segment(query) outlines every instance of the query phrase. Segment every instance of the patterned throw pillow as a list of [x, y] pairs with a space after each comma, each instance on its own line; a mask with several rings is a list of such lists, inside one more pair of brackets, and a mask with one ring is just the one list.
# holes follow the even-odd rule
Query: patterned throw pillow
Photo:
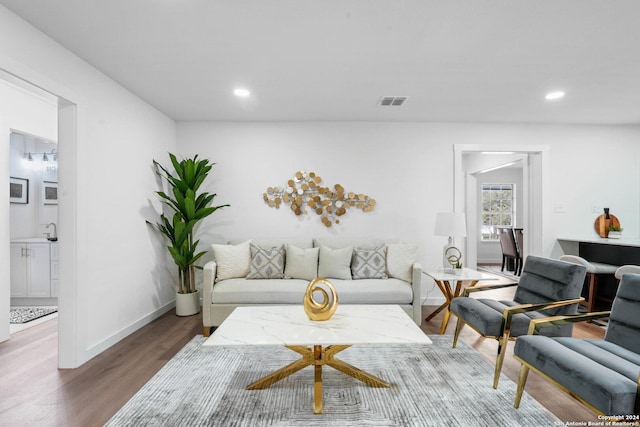
[[251, 255], [250, 270], [247, 279], [277, 279], [284, 278], [285, 254], [284, 244], [270, 249], [264, 249], [251, 243], [250, 248]]
[[366, 250], [359, 248], [354, 248], [353, 257], [351, 265], [351, 270], [353, 279], [387, 279], [386, 268], [386, 246], [384, 244], [372, 250]]

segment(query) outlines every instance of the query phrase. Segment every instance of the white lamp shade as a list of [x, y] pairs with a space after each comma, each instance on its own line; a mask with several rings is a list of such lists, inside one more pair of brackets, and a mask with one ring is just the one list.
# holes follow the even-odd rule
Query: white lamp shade
[[466, 237], [466, 222], [464, 213], [452, 212], [441, 212], [436, 215], [435, 230], [434, 234], [437, 236], [456, 237]]

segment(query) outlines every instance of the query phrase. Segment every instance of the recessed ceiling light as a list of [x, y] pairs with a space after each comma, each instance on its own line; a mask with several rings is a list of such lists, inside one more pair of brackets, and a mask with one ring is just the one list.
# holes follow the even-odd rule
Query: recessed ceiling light
[[244, 88], [235, 88], [233, 92], [235, 96], [243, 98], [249, 97], [251, 93], [250, 91]]
[[562, 98], [565, 96], [565, 92], [561, 91], [553, 91], [555, 92], [550, 92], [545, 95], [545, 99], [548, 100], [557, 100]]

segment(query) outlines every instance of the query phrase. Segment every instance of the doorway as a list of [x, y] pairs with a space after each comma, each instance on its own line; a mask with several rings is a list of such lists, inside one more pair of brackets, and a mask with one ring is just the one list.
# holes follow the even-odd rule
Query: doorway
[[465, 161], [465, 156], [473, 156], [477, 159], [497, 158], [497, 155], [504, 156], [502, 165], [498, 162], [497, 166], [505, 167], [520, 162], [522, 174], [522, 199], [520, 209], [521, 226], [525, 229], [526, 236], [524, 248], [524, 257], [528, 254], [542, 254], [543, 226], [545, 222], [542, 196], [545, 192], [546, 183], [545, 174], [548, 163], [548, 146], [520, 146], [468, 145], [454, 145], [454, 210], [458, 212], [465, 212], [467, 216], [467, 237], [462, 249], [468, 266], [476, 269], [478, 261], [478, 244], [480, 240], [478, 203], [477, 196], [477, 174], [483, 170], [466, 166], [471, 162]]
[[[77, 290], [75, 273], [76, 221], [76, 194], [74, 190], [76, 179], [76, 164], [75, 159], [77, 135], [77, 106], [66, 97], [61, 97], [55, 93], [67, 93], [67, 88], [57, 88], [55, 84], [30, 70], [22, 68], [15, 72], [0, 68], [0, 79], [3, 84], [13, 85], [21, 90], [54, 100], [57, 125], [57, 138], [59, 155], [57, 188], [59, 217], [57, 226], [59, 270], [58, 305], [58, 368], [72, 368], [77, 366], [76, 360], [77, 342], [75, 321], [77, 309]], [[0, 342], [9, 338], [9, 323], [10, 289], [9, 285], [10, 269], [8, 245], [6, 251], [0, 259], [0, 263], [6, 274], [6, 286], [0, 289]], [[0, 143], [5, 143], [8, 148], [10, 142], [9, 129], [14, 128], [18, 129], [22, 126], [10, 124], [11, 118], [0, 118]], [[5, 241], [10, 240], [9, 209], [0, 211], [0, 219], [4, 223], [0, 228], [0, 238]], [[5, 167], [0, 167], [0, 171], [4, 177], [0, 179], [9, 181], [8, 160]], [[31, 75], [32, 79], [24, 79], [16, 76], [21, 75]], [[0, 154], [3, 158], [10, 152], [6, 149]], [[10, 188], [7, 182], [5, 188]]]
[[[58, 155], [56, 141], [16, 129], [11, 129], [9, 149], [10, 193], [10, 286], [11, 292], [10, 335], [42, 322], [57, 317], [58, 259], [57, 227], [58, 221], [57, 175]], [[48, 130], [51, 136], [57, 136], [57, 102], [14, 91], [8, 98], [14, 104], [21, 99], [29, 109], [16, 114], [27, 120], [22, 125], [34, 130]]]

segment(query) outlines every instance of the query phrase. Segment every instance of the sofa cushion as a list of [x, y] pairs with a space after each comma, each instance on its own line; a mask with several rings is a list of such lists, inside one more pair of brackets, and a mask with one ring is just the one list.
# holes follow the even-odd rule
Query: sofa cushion
[[[218, 283], [213, 287], [212, 302], [216, 304], [302, 304], [304, 294], [309, 283], [307, 280], [291, 279], [249, 280], [245, 278], [233, 278]], [[376, 279], [351, 280], [329, 279], [335, 288], [339, 298], [339, 304], [411, 304], [413, 297], [411, 285], [404, 281], [397, 279], [388, 279], [384, 280]]]
[[264, 249], [251, 243], [250, 246], [251, 257], [250, 266], [250, 270], [247, 276], [248, 279], [277, 279], [284, 278], [285, 254], [285, 250], [284, 245], [282, 245], [268, 249]]
[[349, 246], [339, 249], [333, 249], [325, 245], [319, 247], [319, 256], [318, 277], [344, 279], [351, 279], [351, 261], [353, 252], [353, 248]]
[[286, 248], [286, 260], [284, 273], [286, 278], [312, 280], [317, 277], [318, 269], [318, 264], [319, 248], [312, 248], [304, 249], [288, 244]]
[[354, 248], [351, 265], [351, 274], [353, 279], [385, 279], [388, 277], [386, 273], [386, 245], [383, 244], [372, 250], [368, 250], [360, 248]]
[[232, 278], [246, 277], [249, 272], [250, 260], [250, 240], [236, 245], [230, 245], [212, 244], [212, 251], [217, 265], [216, 274], [216, 281]]
[[411, 304], [413, 299], [413, 291], [410, 283], [397, 279], [373, 279], [351, 280], [329, 279], [336, 290], [340, 304]]
[[309, 282], [307, 279], [280, 279], [258, 280], [250, 280], [243, 278], [236, 278], [223, 281], [216, 284], [213, 289], [212, 296], [212, 302], [216, 304], [298, 304], [302, 305], [304, 295]]
[[408, 282], [412, 282], [412, 268], [415, 261], [418, 248], [418, 244], [398, 243], [391, 243], [387, 245], [387, 254], [386, 258], [387, 268], [387, 275], [392, 278], [400, 279]]

